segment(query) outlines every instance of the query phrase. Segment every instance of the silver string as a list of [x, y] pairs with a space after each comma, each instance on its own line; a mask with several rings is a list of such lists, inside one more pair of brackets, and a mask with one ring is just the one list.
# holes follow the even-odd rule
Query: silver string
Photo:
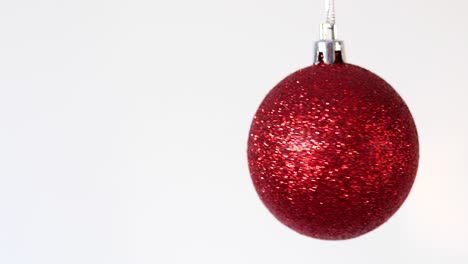
[[326, 0], [326, 22], [332, 25], [336, 24], [335, 23], [335, 9], [334, 0]]

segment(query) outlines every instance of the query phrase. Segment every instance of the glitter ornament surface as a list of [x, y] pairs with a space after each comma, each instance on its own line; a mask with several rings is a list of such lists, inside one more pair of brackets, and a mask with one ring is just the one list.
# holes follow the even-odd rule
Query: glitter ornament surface
[[248, 145], [249, 167], [254, 185], [261, 199], [273, 215], [284, 224], [302, 234], [315, 238], [331, 240], [348, 239], [367, 233], [387, 221], [400, 207], [408, 195], [413, 184], [418, 166], [419, 150], [416, 127], [408, 107], [394, 89], [381, 78], [362, 68], [347, 63], [337, 63], [332, 65], [321, 64], [303, 69], [291, 75], [278, 84], [266, 97], [257, 111], [251, 127]]

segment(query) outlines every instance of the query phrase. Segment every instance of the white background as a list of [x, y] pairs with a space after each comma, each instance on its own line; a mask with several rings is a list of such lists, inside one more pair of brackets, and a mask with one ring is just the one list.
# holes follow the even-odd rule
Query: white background
[[468, 150], [467, 89], [468, 5], [462, 0], [337, 1], [337, 19], [342, 39], [346, 41], [348, 61], [372, 70], [392, 84], [411, 108], [419, 129], [421, 149], [420, 169], [413, 189], [406, 203], [391, 220], [375, 231], [354, 240], [335, 242], [315, 240], [298, 235], [275, 220], [258, 199], [250, 180], [246, 159], [246, 144], [251, 118], [266, 93], [286, 75], [312, 63], [312, 42], [318, 38], [318, 25], [323, 19], [323, 1], [221, 0], [146, 0], [108, 0], [52, 1], [17, 0], [0, 2], [0, 263], [15, 264], [189, 263], [291, 263], [468, 263]]

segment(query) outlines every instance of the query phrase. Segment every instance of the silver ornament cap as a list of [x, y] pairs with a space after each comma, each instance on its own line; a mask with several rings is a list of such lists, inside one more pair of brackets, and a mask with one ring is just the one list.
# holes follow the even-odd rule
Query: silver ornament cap
[[320, 40], [315, 42], [314, 64], [321, 64], [319, 63], [332, 64], [344, 61], [344, 42], [337, 39], [337, 28], [335, 24], [335, 13], [334, 0], [327, 0], [326, 7], [326, 22], [321, 24], [320, 29]]

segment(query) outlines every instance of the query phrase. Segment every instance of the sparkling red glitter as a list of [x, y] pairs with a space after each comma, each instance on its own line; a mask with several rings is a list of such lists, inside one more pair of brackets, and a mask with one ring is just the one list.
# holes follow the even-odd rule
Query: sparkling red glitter
[[405, 200], [413, 184], [418, 166], [419, 150], [417, 132], [412, 116], [403, 100], [389, 84], [371, 72], [350, 64], [338, 63], [330, 65], [323, 64], [302, 69], [283, 80], [268, 94], [260, 106], [252, 123], [248, 145], [248, 156], [250, 172], [256, 189], [261, 199], [274, 216], [286, 225], [300, 233], [314, 238], [335, 240], [353, 238], [369, 232], [382, 224], [395, 213]]

